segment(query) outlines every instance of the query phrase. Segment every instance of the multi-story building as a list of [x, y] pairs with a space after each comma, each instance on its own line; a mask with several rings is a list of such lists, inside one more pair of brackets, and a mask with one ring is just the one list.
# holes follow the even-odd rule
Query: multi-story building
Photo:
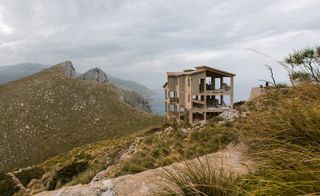
[[165, 92], [165, 113], [167, 119], [173, 119], [179, 121], [185, 121], [193, 124], [197, 121], [206, 120], [213, 117], [227, 109], [232, 108], [234, 100], [234, 80], [235, 74], [213, 68], [206, 66], [198, 66], [194, 69], [186, 70], [182, 72], [167, 72], [167, 81], [164, 86]]

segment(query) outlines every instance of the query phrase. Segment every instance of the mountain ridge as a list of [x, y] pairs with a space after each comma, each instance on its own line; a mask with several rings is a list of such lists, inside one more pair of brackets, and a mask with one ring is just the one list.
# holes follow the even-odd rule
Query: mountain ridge
[[[113, 138], [132, 133], [139, 130], [144, 127], [154, 124], [159, 119], [151, 115], [137, 110], [121, 101], [121, 95], [118, 89], [111, 84], [104, 84], [88, 81], [78, 80], [71, 77], [74, 73], [71, 69], [66, 69], [66, 66], [73, 67], [71, 63], [66, 62], [56, 65], [32, 75], [0, 86], [0, 123], [1, 147], [0, 153], [1, 157], [8, 157], [0, 161], [0, 170], [5, 171], [43, 161], [59, 153], [64, 152], [78, 146], [105, 138]], [[14, 145], [11, 141], [15, 141]]]

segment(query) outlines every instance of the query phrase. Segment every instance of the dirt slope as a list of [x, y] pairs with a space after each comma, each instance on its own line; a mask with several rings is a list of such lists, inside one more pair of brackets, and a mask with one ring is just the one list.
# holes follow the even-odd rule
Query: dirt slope
[[[167, 179], [163, 168], [158, 168], [156, 169], [149, 170], [136, 174], [122, 176], [112, 179], [105, 179], [86, 185], [78, 185], [67, 187], [54, 191], [44, 192], [37, 194], [37, 196], [50, 196], [85, 195], [92, 196], [103, 195], [107, 196], [111, 195], [126, 196], [136, 196], [151, 195], [155, 193], [159, 193], [169, 189], [175, 190], [176, 188]], [[246, 147], [241, 144], [230, 144], [224, 149], [216, 153], [214, 153], [201, 157], [200, 160], [204, 161], [208, 160], [213, 167], [218, 169], [223, 168], [225, 172], [229, 172], [238, 175], [242, 175], [248, 172], [248, 166], [252, 165], [246, 156]], [[177, 167], [183, 167], [186, 162], [181, 162], [165, 167], [167, 169], [171, 169]], [[193, 160], [191, 160], [192, 164], [198, 164], [197, 158]]]

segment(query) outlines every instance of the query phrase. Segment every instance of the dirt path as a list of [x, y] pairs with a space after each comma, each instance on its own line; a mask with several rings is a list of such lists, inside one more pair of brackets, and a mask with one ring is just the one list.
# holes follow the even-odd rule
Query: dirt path
[[[158, 168], [156, 169], [149, 170], [136, 174], [126, 175], [112, 179], [101, 180], [87, 185], [79, 185], [67, 187], [58, 190], [39, 193], [37, 196], [55, 196], [74, 195], [111, 196], [117, 195], [122, 196], [137, 196], [150, 195], [161, 192], [165, 188], [176, 189], [165, 177], [163, 168]], [[246, 147], [241, 144], [229, 144], [226, 148], [220, 151], [199, 158], [200, 160], [209, 162], [212, 167], [218, 169], [223, 168], [225, 172], [229, 172], [237, 175], [241, 175], [247, 173], [248, 169], [247, 165], [250, 165], [246, 156]], [[177, 167], [183, 167], [186, 162], [181, 162], [165, 167], [167, 169], [171, 169]], [[197, 165], [198, 161], [199, 160], [195, 159], [190, 161]]]

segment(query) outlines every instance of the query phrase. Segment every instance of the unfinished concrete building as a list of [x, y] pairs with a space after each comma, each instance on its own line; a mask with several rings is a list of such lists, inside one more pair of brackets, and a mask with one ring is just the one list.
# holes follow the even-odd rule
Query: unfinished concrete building
[[227, 109], [232, 108], [234, 100], [234, 80], [235, 74], [205, 66], [198, 66], [194, 68], [196, 69], [186, 70], [182, 72], [167, 72], [167, 81], [164, 86], [165, 92], [165, 112], [166, 118], [178, 121], [178, 122], [185, 121], [193, 124], [198, 121], [206, 120], [215, 116]]

